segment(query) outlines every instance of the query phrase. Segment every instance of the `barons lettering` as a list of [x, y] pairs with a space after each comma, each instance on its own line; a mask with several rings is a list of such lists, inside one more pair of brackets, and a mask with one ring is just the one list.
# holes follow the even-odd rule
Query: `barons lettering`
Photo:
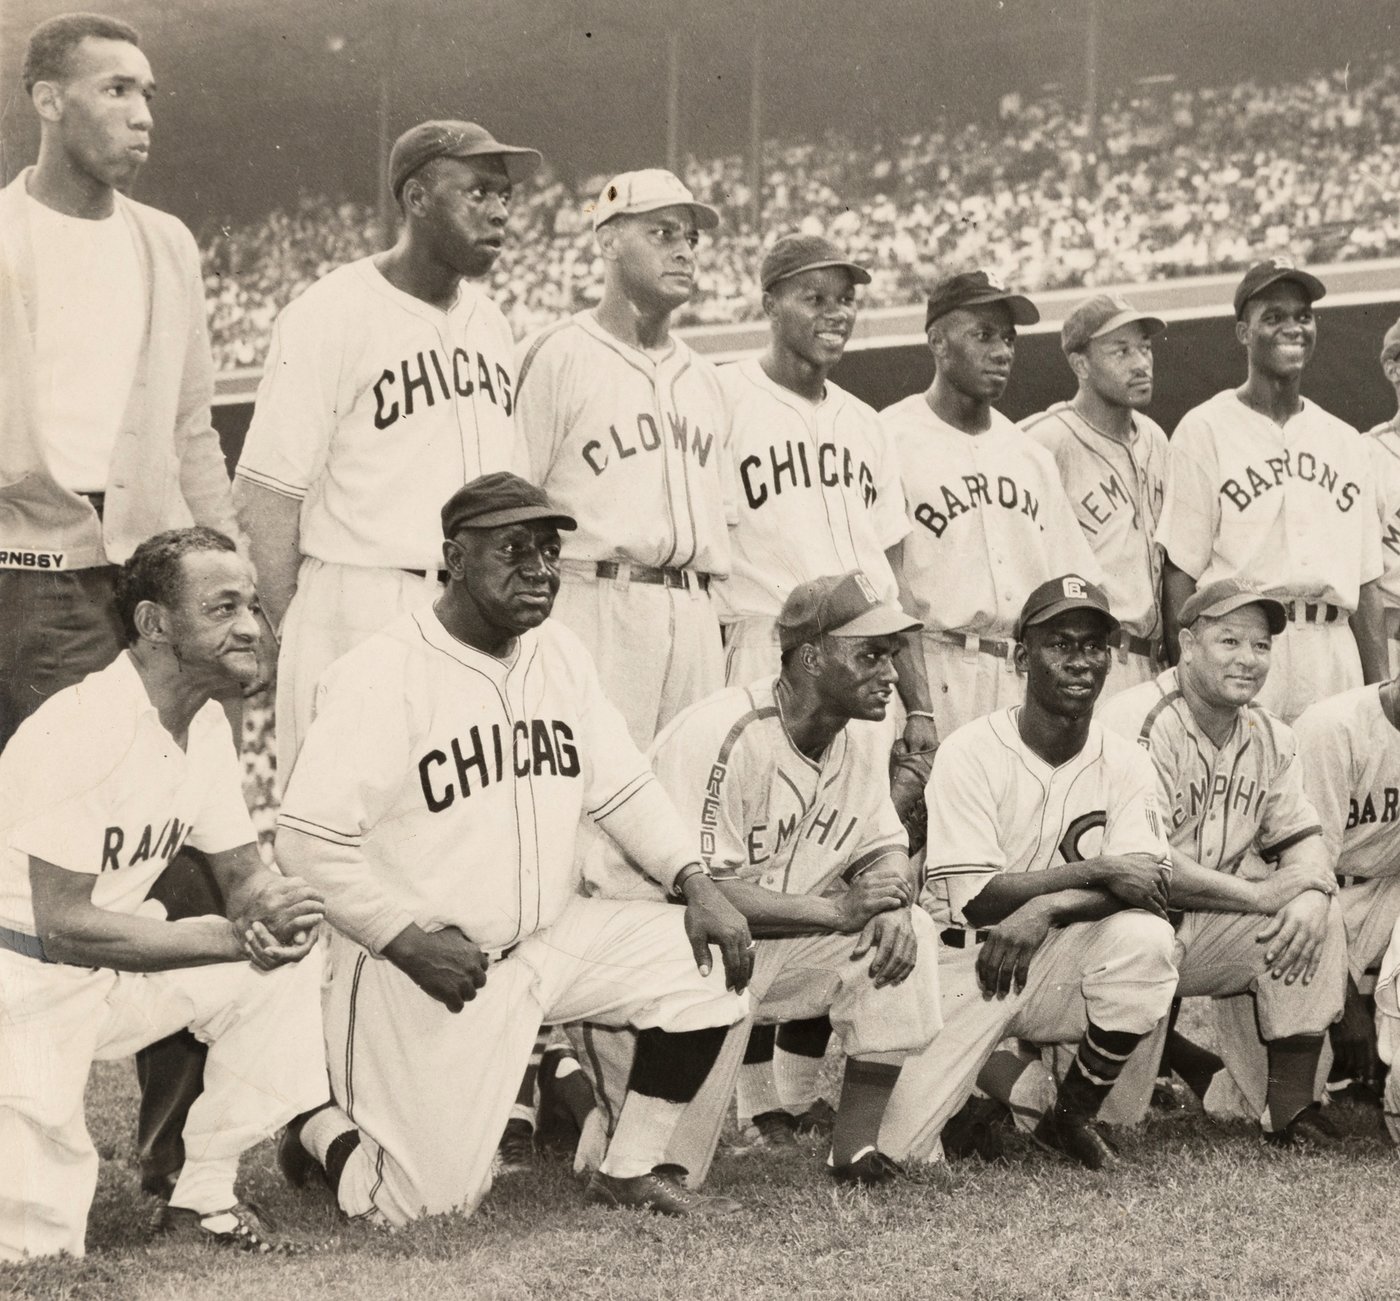
[[918, 502], [913, 512], [915, 520], [930, 531], [939, 538], [953, 520], [976, 509], [994, 506], [1010, 511], [1017, 511], [1034, 521], [1038, 520], [1039, 500], [1008, 476], [1000, 475], [993, 481], [986, 474], [962, 475], [957, 488], [944, 484], [939, 486], [940, 497], [936, 503]]
[[386, 367], [373, 387], [376, 403], [374, 422], [377, 429], [387, 429], [401, 419], [412, 417], [416, 409], [435, 406], [439, 400], [450, 403], [456, 398], [468, 398], [478, 391], [509, 416], [513, 410], [512, 375], [506, 367], [457, 346], [446, 358], [435, 348], [404, 359], [394, 367]]
[[430, 812], [440, 812], [450, 807], [458, 797], [467, 798], [475, 791], [512, 775], [519, 778], [549, 775], [570, 778], [580, 775], [579, 758], [570, 726], [560, 720], [518, 720], [508, 729], [494, 723], [484, 735], [480, 727], [472, 726], [465, 737], [453, 737], [448, 747], [450, 754], [437, 748], [424, 754], [417, 765], [424, 798]]
[[1400, 788], [1387, 786], [1377, 793], [1380, 805], [1378, 810], [1377, 800], [1372, 793], [1367, 793], [1360, 802], [1353, 796], [1349, 803], [1349, 813], [1346, 829], [1350, 830], [1360, 825], [1379, 823], [1390, 823], [1400, 817]]
[[0, 567], [46, 569], [61, 569], [63, 564], [64, 553], [11, 550], [0, 549]]
[[755, 511], [766, 503], [772, 495], [782, 495], [785, 477], [790, 488], [811, 489], [816, 482], [829, 488], [858, 486], [866, 509], [871, 507], [877, 498], [873, 472], [865, 461], [856, 459], [849, 448], [840, 448], [829, 442], [821, 443], [811, 457], [807, 444], [789, 441], [779, 446], [769, 446], [766, 456], [750, 455], [741, 460], [739, 468], [748, 506]]
[[150, 823], [144, 827], [137, 842], [124, 863], [120, 856], [129, 839], [121, 826], [109, 826], [105, 830], [99, 871], [118, 870], [124, 866], [129, 867], [153, 857], [168, 861], [183, 846], [192, 829], [192, 825], [182, 823], [176, 818], [170, 818], [156, 834]]
[[705, 434], [684, 415], [666, 414], [663, 425], [651, 411], [636, 414], [634, 427], [629, 429], [624, 422], [622, 433], [616, 425], [610, 425], [607, 440], [591, 439], [582, 446], [581, 455], [596, 476], [601, 476], [611, 463], [636, 456], [639, 452], [652, 453], [662, 449], [663, 437], [668, 437], [681, 455], [691, 454], [702, 468], [707, 464], [714, 440], [713, 432]]
[[1285, 450], [1280, 455], [1266, 458], [1260, 466], [1247, 466], [1243, 478], [1228, 478], [1221, 484], [1220, 495], [1231, 501], [1240, 513], [1265, 493], [1282, 486], [1286, 478], [1314, 484], [1334, 497], [1334, 502], [1339, 512], [1347, 513], [1359, 496], [1359, 485], [1353, 481], [1340, 482], [1337, 470], [1311, 452]]

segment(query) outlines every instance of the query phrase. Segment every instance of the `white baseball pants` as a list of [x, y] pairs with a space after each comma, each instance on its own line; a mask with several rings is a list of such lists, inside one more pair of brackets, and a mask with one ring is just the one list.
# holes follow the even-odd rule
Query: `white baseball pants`
[[1319, 700], [1363, 685], [1363, 673], [1355, 636], [1344, 618], [1330, 624], [1289, 623], [1283, 633], [1273, 638], [1270, 668], [1264, 686], [1254, 701], [1290, 724], [1309, 706]]

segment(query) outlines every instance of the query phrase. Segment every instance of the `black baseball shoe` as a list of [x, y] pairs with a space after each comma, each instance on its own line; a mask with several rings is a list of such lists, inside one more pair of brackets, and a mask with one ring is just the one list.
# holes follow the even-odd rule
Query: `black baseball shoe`
[[868, 1146], [860, 1151], [854, 1159], [848, 1163], [836, 1164], [828, 1157], [827, 1170], [838, 1184], [857, 1184], [867, 1187], [874, 1187], [892, 1182], [902, 1174], [903, 1170], [899, 1163], [873, 1146]]
[[535, 1162], [535, 1138], [533, 1124], [521, 1117], [516, 1117], [508, 1120], [497, 1150], [495, 1172], [499, 1177], [522, 1173], [533, 1169]]
[[687, 1189], [683, 1182], [684, 1171], [675, 1166], [659, 1166], [649, 1173], [629, 1178], [612, 1177], [596, 1170], [592, 1175], [585, 1190], [585, 1201], [596, 1205], [642, 1209], [669, 1216], [717, 1217], [737, 1213], [742, 1209], [741, 1203], [726, 1197], [708, 1195]]
[[824, 1098], [819, 1098], [804, 1110], [793, 1117], [796, 1134], [800, 1136], [815, 1134], [821, 1136], [829, 1136], [835, 1127], [836, 1111]]
[[299, 1249], [281, 1237], [269, 1217], [256, 1204], [240, 1201], [227, 1209], [203, 1215], [191, 1209], [164, 1206], [152, 1227], [156, 1235], [168, 1241], [231, 1248], [258, 1254], [292, 1254]]
[[325, 1171], [313, 1155], [306, 1149], [301, 1140], [303, 1126], [309, 1118], [332, 1104], [327, 1103], [322, 1106], [296, 1116], [283, 1128], [278, 1137], [276, 1152], [277, 1165], [283, 1177], [290, 1186], [300, 1189], [305, 1188], [314, 1174], [325, 1178]]
[[950, 1160], [963, 1160], [976, 1156], [989, 1163], [1005, 1160], [1004, 1134], [1011, 1124], [1011, 1113], [1005, 1105], [991, 1098], [973, 1095], [946, 1123], [941, 1134], [944, 1156]]
[[1120, 1163], [1119, 1149], [1090, 1118], [1058, 1113], [1053, 1107], [1042, 1116], [1031, 1134], [1033, 1141], [1043, 1149], [1062, 1155], [1088, 1169], [1098, 1171], [1112, 1169]]
[[1261, 1131], [1264, 1141], [1272, 1146], [1303, 1151], [1330, 1151], [1339, 1148], [1343, 1141], [1341, 1134], [1325, 1115], [1320, 1104], [1315, 1102], [1299, 1112], [1281, 1131]]

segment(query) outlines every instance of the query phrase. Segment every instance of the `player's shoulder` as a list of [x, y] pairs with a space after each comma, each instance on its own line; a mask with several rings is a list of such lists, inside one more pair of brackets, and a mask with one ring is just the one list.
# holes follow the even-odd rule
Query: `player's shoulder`
[[517, 347], [518, 365], [518, 386], [522, 385], [530, 371], [540, 372], [549, 371], [561, 367], [582, 352], [592, 351], [598, 347], [598, 342], [586, 325], [586, 313], [579, 312], [543, 327], [525, 336]]
[[932, 417], [924, 392], [916, 392], [881, 409], [878, 413], [881, 420], [892, 427], [928, 425]]
[[1379, 684], [1370, 684], [1353, 688], [1318, 700], [1309, 705], [1293, 723], [1293, 729], [1303, 745], [1310, 745], [1330, 733], [1364, 730], [1372, 720], [1381, 720], [1389, 728], [1379, 702]]
[[327, 689], [342, 692], [361, 690], [370, 685], [377, 695], [393, 696], [387, 683], [400, 681], [413, 659], [429, 657], [432, 645], [424, 635], [422, 617], [433, 618], [431, 606], [424, 606], [422, 610], [410, 610], [400, 614], [334, 661], [324, 672], [320, 680]]
[[1318, 431], [1346, 442], [1356, 441], [1359, 445], [1364, 436], [1355, 426], [1321, 406], [1314, 400], [1304, 398], [1304, 409], [1311, 424]]
[[1155, 780], [1155, 769], [1146, 745], [1137, 739], [1131, 739], [1108, 726], [1099, 719], [1091, 721], [1086, 749], [1097, 745], [1097, 754], [1104, 771], [1112, 781], [1131, 781]]
[[654, 754], [666, 751], [693, 752], [705, 751], [705, 762], [727, 762], [739, 755], [767, 750], [775, 724], [781, 726], [773, 694], [774, 678], [765, 678], [750, 684], [724, 688], [685, 708], [659, 732], [652, 746]]
[[1025, 748], [1016, 726], [1013, 707], [978, 717], [955, 728], [941, 742], [935, 756], [935, 765], [953, 763], [981, 766], [994, 757], [1018, 756]]
[[1039, 443], [1056, 451], [1074, 437], [1072, 410], [1068, 401], [1060, 401], [1043, 410], [1024, 417], [1019, 423], [1019, 428]]
[[881, 414], [871, 405], [830, 378], [825, 381], [826, 401], [833, 410], [849, 417], [853, 416], [865, 422], [878, 425]]
[[193, 256], [198, 259], [198, 246], [193, 234], [183, 221], [173, 214], [118, 193], [116, 197], [120, 208], [130, 220], [140, 228], [147, 239], [182, 257]]
[[1243, 724], [1246, 730], [1247, 743], [1260, 749], [1266, 760], [1276, 764], [1290, 761], [1298, 753], [1298, 740], [1293, 728], [1277, 715], [1257, 703], [1251, 703], [1243, 707]]
[[1184, 435], [1190, 437], [1211, 437], [1227, 432], [1236, 421], [1241, 409], [1239, 399], [1234, 389], [1229, 388], [1221, 390], [1190, 408], [1182, 415], [1175, 428], [1172, 437], [1173, 444]]
[[1185, 705], [1175, 669], [1169, 669], [1150, 681], [1138, 684], [1119, 693], [1101, 705], [1096, 714], [1098, 721], [1109, 731], [1145, 747], [1167, 735], [1175, 736], [1180, 729], [1180, 709]]
[[331, 333], [344, 327], [359, 328], [375, 297], [374, 277], [383, 281], [371, 258], [366, 257], [336, 266], [303, 288], [283, 306], [278, 315], [278, 326], [284, 331], [291, 328], [304, 332]]

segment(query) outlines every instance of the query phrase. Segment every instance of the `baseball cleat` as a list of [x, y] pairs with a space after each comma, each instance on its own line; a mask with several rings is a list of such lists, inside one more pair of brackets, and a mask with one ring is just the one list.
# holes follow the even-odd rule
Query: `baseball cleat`
[[598, 1171], [592, 1175], [585, 1191], [585, 1201], [596, 1205], [642, 1209], [670, 1216], [691, 1216], [714, 1217], [737, 1213], [742, 1209], [741, 1204], [730, 1198], [699, 1193], [686, 1188], [682, 1181], [680, 1168], [663, 1166], [643, 1175], [627, 1178], [613, 1177]]
[[305, 1188], [313, 1173], [325, 1174], [320, 1164], [301, 1142], [302, 1129], [306, 1120], [324, 1107], [295, 1116], [282, 1130], [277, 1139], [276, 1159], [279, 1170], [288, 1184], [297, 1189]]
[[535, 1160], [534, 1129], [530, 1122], [519, 1116], [508, 1121], [498, 1147], [494, 1173], [499, 1176], [523, 1173], [533, 1169]]
[[1320, 1104], [1315, 1102], [1301, 1111], [1281, 1130], [1273, 1131], [1261, 1130], [1264, 1141], [1271, 1146], [1288, 1149], [1320, 1151], [1334, 1150], [1342, 1144], [1342, 1135], [1324, 1114]]
[[277, 1236], [274, 1226], [265, 1214], [255, 1204], [239, 1201], [226, 1210], [203, 1214], [190, 1209], [165, 1206], [153, 1228], [158, 1235], [170, 1241], [232, 1248], [259, 1254], [290, 1254], [296, 1249]]
[[1088, 1169], [1098, 1171], [1112, 1168], [1119, 1164], [1120, 1158], [1117, 1146], [1088, 1118], [1060, 1115], [1053, 1108], [1043, 1116], [1031, 1135], [1034, 1142], [1043, 1149], [1065, 1156]]
[[795, 1133], [801, 1136], [812, 1134], [828, 1136], [834, 1128], [836, 1116], [835, 1109], [825, 1099], [819, 1098], [803, 1111], [794, 1115]]
[[860, 1151], [852, 1161], [837, 1166], [828, 1155], [827, 1168], [833, 1179], [839, 1184], [857, 1184], [867, 1187], [878, 1186], [892, 1182], [902, 1174], [903, 1170], [899, 1163], [873, 1146], [867, 1146]]
[[1005, 1146], [1002, 1131], [1007, 1128], [1011, 1118], [1007, 1107], [991, 1098], [973, 1095], [948, 1121], [942, 1130], [941, 1137], [945, 1157], [950, 1160], [962, 1160], [976, 1156], [987, 1162], [1003, 1160], [1005, 1156]]
[[[538, 1096], [536, 1144], [539, 1149], [571, 1154], [576, 1150], [589, 1113], [594, 1107], [593, 1090], [573, 1053], [563, 1048], [549, 1048], [542, 1056], [538, 1074]], [[573, 1069], [561, 1077], [559, 1067], [571, 1062]]]

